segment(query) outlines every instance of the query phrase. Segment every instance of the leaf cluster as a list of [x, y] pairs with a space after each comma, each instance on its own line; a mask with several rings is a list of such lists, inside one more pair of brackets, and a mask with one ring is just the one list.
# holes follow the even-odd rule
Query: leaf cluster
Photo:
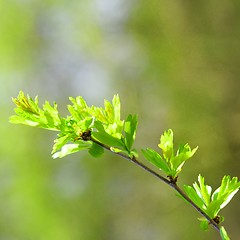
[[192, 150], [188, 144], [180, 145], [175, 154], [174, 149], [173, 136], [173, 132], [170, 128], [169, 130], [164, 132], [164, 133], [160, 138], [160, 142], [158, 146], [162, 151], [162, 156], [157, 152], [150, 148], [145, 149], [147, 150], [142, 150], [142, 152], [146, 159], [154, 165], [160, 169], [174, 182], [176, 181], [179, 173], [180, 173], [185, 162], [194, 155], [197, 150], [197, 147]]
[[95, 157], [99, 156], [105, 151], [102, 147], [91, 141], [93, 139], [103, 143], [111, 147], [111, 150], [115, 152], [121, 152], [131, 157], [133, 156], [137, 156], [137, 151], [131, 148], [135, 139], [138, 120], [136, 115], [129, 115], [125, 121], [120, 119], [120, 99], [118, 95], [114, 95], [112, 102], [105, 100], [104, 103], [104, 108], [92, 106], [90, 108], [81, 96], [75, 98], [69, 97], [72, 105], [68, 105], [68, 108], [70, 115], [65, 118], [60, 117], [59, 113], [55, 102], [52, 107], [48, 100], [44, 103], [42, 108], [39, 107], [38, 96], [34, 99], [20, 91], [20, 92], [17, 98], [13, 98], [13, 101], [16, 105], [15, 111], [16, 115], [10, 117], [10, 122], [13, 123], [43, 128], [51, 130], [60, 131], [57, 138], [54, 142], [53, 151], [52, 149], [53, 158], [63, 157], [69, 154], [85, 149], [89, 149], [89, 153]]
[[[224, 220], [223, 218], [218, 215], [219, 211], [224, 208], [238, 191], [240, 187], [240, 183], [237, 177], [230, 178], [230, 176], [224, 176], [221, 183], [220, 187], [218, 188], [212, 193], [212, 187], [205, 184], [204, 176], [203, 178], [200, 174], [198, 177], [198, 184], [196, 181], [193, 185], [193, 187], [185, 185], [184, 189], [190, 199], [200, 208], [212, 219], [218, 224]], [[201, 224], [202, 229], [208, 229], [208, 221], [204, 218], [200, 218]]]
[[20, 124], [24, 124], [29, 126], [38, 127], [44, 128], [52, 130], [61, 130], [64, 125], [63, 119], [61, 119], [58, 113], [57, 106], [55, 102], [52, 107], [47, 100], [45, 103], [42, 110], [39, 108], [38, 97], [35, 97], [35, 99], [33, 99], [28, 95], [26, 96], [21, 90], [17, 98], [13, 98], [13, 102], [16, 104], [17, 108], [14, 109], [16, 114], [16, 115], [10, 117], [10, 122], [13, 123]]

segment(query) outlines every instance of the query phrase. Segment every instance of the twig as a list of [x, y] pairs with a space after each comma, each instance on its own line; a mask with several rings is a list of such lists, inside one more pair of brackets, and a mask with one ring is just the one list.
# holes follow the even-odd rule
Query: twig
[[91, 136], [90, 139], [93, 142], [97, 144], [105, 149], [114, 153], [119, 156], [120, 156], [133, 163], [137, 165], [143, 169], [156, 177], [171, 187], [176, 191], [188, 202], [204, 217], [209, 221], [209, 225], [210, 224], [219, 232], [220, 230], [219, 225], [203, 211], [186, 195], [184, 191], [180, 188], [179, 187], [175, 181], [168, 180], [168, 179], [162, 176], [156, 172], [137, 160], [137, 158], [133, 156], [132, 158], [120, 152], [113, 152], [110, 147], [102, 143], [95, 139]]

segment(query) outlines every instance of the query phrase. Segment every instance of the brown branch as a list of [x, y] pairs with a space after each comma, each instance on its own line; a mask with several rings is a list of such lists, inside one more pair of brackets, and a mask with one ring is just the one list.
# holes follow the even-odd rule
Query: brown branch
[[181, 195], [186, 201], [192, 205], [192, 207], [196, 209], [199, 213], [209, 221], [209, 225], [210, 224], [219, 232], [220, 230], [219, 225], [212, 219], [200, 208], [195, 204], [177, 184], [176, 181], [172, 181], [162, 176], [156, 172], [137, 160], [137, 158], [133, 156], [132, 158], [120, 152], [113, 152], [110, 147], [102, 143], [95, 139], [91, 136], [90, 139], [93, 142], [97, 144], [107, 150], [112, 152], [117, 155], [137, 165], [143, 169], [156, 177], [171, 187]]

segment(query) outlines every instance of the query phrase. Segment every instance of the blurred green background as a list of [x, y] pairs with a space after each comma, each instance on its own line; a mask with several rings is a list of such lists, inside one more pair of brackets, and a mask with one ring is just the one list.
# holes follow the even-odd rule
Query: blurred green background
[[[135, 145], [137, 149], [149, 147], [157, 149], [160, 134], [169, 127], [174, 130], [176, 144], [188, 142], [192, 147], [199, 146], [199, 150], [193, 159], [186, 163], [185, 170], [179, 177], [179, 184], [192, 184], [200, 173], [204, 175], [207, 183], [217, 188], [224, 174], [240, 177], [240, 164], [239, 160], [240, 148], [240, 14], [240, 1], [236, 0], [211, 1], [121, 0], [0, 0], [0, 102], [1, 106], [0, 185], [0, 240], [120, 240], [124, 239], [139, 240], [188, 240], [219, 239], [217, 232], [212, 228], [207, 232], [200, 231], [197, 212], [174, 195], [170, 188], [132, 164], [109, 153], [98, 159], [93, 159], [84, 151], [59, 160], [53, 160], [50, 155], [55, 133], [23, 126], [8, 124], [8, 117], [13, 114], [14, 104], [10, 101], [21, 89], [32, 96], [39, 95], [41, 104], [45, 100], [56, 101], [62, 114], [67, 114], [66, 105], [69, 104], [68, 96], [82, 95], [90, 105], [103, 105], [103, 98], [111, 100], [114, 93], [118, 93], [122, 101], [122, 114], [135, 113], [139, 114], [139, 128]], [[239, 238], [240, 195], [238, 193], [231, 203], [222, 213], [225, 217], [224, 225], [234, 240]]]

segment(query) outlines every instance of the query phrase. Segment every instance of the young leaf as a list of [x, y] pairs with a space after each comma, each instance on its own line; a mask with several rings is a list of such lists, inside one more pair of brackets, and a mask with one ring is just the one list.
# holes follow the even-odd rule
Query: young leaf
[[124, 145], [120, 139], [113, 137], [107, 133], [102, 131], [100, 132], [92, 132], [92, 136], [97, 140], [100, 142], [101, 142], [111, 147], [125, 148], [124, 147]]
[[39, 123], [35, 120], [29, 120], [33, 118], [29, 116], [30, 117], [23, 117], [27, 115], [28, 114], [22, 113], [19, 112], [22, 111], [22, 110], [17, 109], [14, 111], [18, 114], [19, 113], [19, 115], [18, 115], [14, 115], [9, 118], [9, 122], [15, 124], [22, 124], [27, 125], [33, 127], [39, 126]]
[[206, 209], [205, 206], [205, 205], [201, 197], [201, 195], [200, 197], [198, 193], [193, 187], [185, 185], [184, 184], [184, 189], [188, 197], [200, 208], [204, 211]]
[[132, 116], [133, 115], [128, 115], [127, 119], [126, 119], [124, 124], [125, 140], [125, 144], [128, 150], [131, 151], [132, 146], [135, 139], [136, 134], [136, 130], [138, 122], [137, 117], [136, 115]]
[[206, 218], [198, 218], [199, 221], [200, 219], [200, 228], [205, 231], [208, 230], [209, 226], [209, 222], [210, 221], [206, 220]]
[[121, 121], [120, 116], [120, 110], [121, 108], [120, 99], [118, 95], [114, 95], [112, 102], [114, 113], [114, 121], [117, 122]]
[[89, 114], [95, 119], [96, 124], [101, 123], [103, 127], [105, 132], [106, 132], [113, 137], [120, 139], [123, 137], [123, 121], [120, 120], [120, 100], [119, 98], [116, 94], [113, 99], [112, 104], [109, 101], [105, 100], [104, 102], [105, 108], [98, 108], [94, 106], [88, 109]]
[[104, 128], [102, 123], [99, 121], [95, 121], [94, 125], [95, 127], [98, 131], [96, 132], [92, 132], [92, 136], [95, 138], [99, 141], [106, 144], [107, 145], [111, 147], [116, 147], [125, 148], [125, 146], [122, 141], [122, 140], [115, 137], [106, 132]]
[[154, 165], [165, 172], [168, 175], [170, 172], [171, 171], [168, 165], [167, 164], [159, 154], [155, 151], [152, 149], [148, 148], [145, 150], [142, 149], [142, 152], [145, 158]]
[[63, 147], [71, 138], [71, 136], [69, 135], [64, 135], [54, 140], [54, 144], [52, 152], [52, 154], [54, 153]]
[[115, 122], [114, 119], [115, 121], [114, 113], [114, 109], [112, 104], [107, 100], [105, 100], [104, 103], [105, 109], [105, 113], [106, 119], [107, 119], [109, 123], [113, 123]]
[[125, 155], [130, 157], [131, 158], [133, 156], [131, 152], [130, 154], [127, 150], [121, 149], [114, 147], [110, 147], [110, 150], [115, 153], [121, 153]]
[[220, 228], [220, 235], [222, 239], [223, 240], [230, 240], [230, 238], [227, 233], [224, 227], [222, 225]]
[[73, 153], [77, 152], [81, 150], [90, 148], [91, 147], [91, 143], [90, 142], [82, 141], [79, 143], [65, 144], [61, 149], [60, 151], [53, 154], [52, 156], [54, 159], [59, 158], [61, 158]]
[[18, 97], [12, 99], [15, 104], [16, 104], [18, 108], [23, 110], [23, 111], [38, 115], [39, 115], [38, 98], [37, 96], [34, 101], [28, 94], [27, 96], [21, 91], [20, 90]]
[[73, 109], [81, 116], [82, 114], [84, 118], [86, 114], [87, 116], [88, 114], [88, 108], [89, 108], [86, 103], [84, 99], [82, 98], [84, 97], [79, 96], [75, 98], [71, 97], [69, 97], [69, 99], [72, 103]]
[[87, 117], [82, 121], [81, 122], [80, 126], [82, 130], [83, 131], [84, 131], [93, 127], [94, 122], [94, 118], [92, 117]]
[[79, 122], [79, 121], [83, 120], [82, 116], [80, 115], [78, 111], [73, 107], [75, 106], [70, 105], [66, 106], [68, 107], [68, 111], [69, 111], [72, 117], [75, 122]]
[[52, 128], [54, 130], [58, 130], [60, 125], [61, 125], [61, 119], [58, 112], [57, 108], [57, 104], [55, 102], [53, 106], [53, 108], [47, 100], [43, 106], [43, 109], [45, 118], [46, 119], [42, 118], [42, 122], [45, 123], [46, 121], [46, 125], [48, 129]]
[[177, 173], [180, 172], [182, 167], [186, 160], [187, 160], [193, 156], [196, 151], [197, 151], [198, 147], [197, 147], [192, 150], [188, 144], [184, 144], [186, 145], [180, 145], [176, 154], [176, 156], [172, 157], [170, 160], [173, 166], [173, 169], [175, 169]]
[[[203, 178], [200, 174], [198, 177], [199, 185], [200, 187], [198, 189], [200, 189], [200, 194], [203, 201], [206, 206], [208, 206], [210, 202], [211, 194], [212, 190], [211, 186], [205, 185], [204, 180], [204, 176]], [[194, 184], [195, 189], [197, 190], [197, 186], [197, 184]]]
[[174, 153], [173, 142], [173, 132], [170, 128], [169, 130], [164, 132], [165, 133], [161, 136], [160, 140], [160, 144], [158, 144], [159, 148], [162, 149], [163, 155], [166, 160], [169, 161], [172, 157]]
[[94, 157], [98, 157], [103, 156], [101, 155], [105, 152], [104, 151], [103, 147], [102, 147], [97, 144], [93, 142], [91, 147], [88, 152]]

